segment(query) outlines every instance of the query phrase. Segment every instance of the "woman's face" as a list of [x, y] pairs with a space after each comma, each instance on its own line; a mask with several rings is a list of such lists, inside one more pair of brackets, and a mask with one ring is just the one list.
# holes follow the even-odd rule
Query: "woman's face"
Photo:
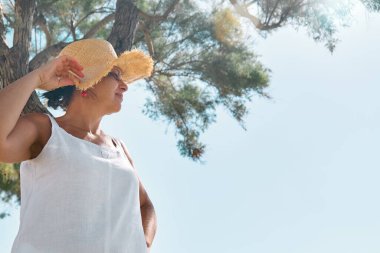
[[100, 82], [95, 85], [93, 91], [96, 95], [96, 102], [103, 104], [103, 108], [109, 113], [116, 112], [120, 110], [123, 99], [123, 93], [128, 90], [128, 86], [121, 78], [121, 70], [117, 67], [113, 67], [109, 74], [103, 78]]

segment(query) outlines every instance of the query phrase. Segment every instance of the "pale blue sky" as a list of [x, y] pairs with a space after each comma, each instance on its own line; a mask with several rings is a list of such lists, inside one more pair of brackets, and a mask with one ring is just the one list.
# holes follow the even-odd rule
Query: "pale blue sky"
[[[177, 150], [173, 130], [162, 123], [152, 121], [141, 113], [146, 94], [141, 85], [135, 83], [126, 94], [121, 112], [104, 118], [103, 129], [124, 140], [132, 154], [136, 168], [155, 207], [158, 220], [158, 227], [151, 253], [198, 253], [209, 252], [230, 253], [249, 252], [272, 253], [321, 253], [380, 252], [380, 221], [378, 217], [380, 205], [376, 198], [380, 188], [378, 183], [380, 162], [376, 155], [380, 147], [380, 119], [378, 54], [380, 47], [380, 14], [370, 15], [361, 10], [357, 14], [358, 22], [340, 34], [341, 41], [332, 56], [322, 44], [317, 44], [304, 34], [287, 28], [279, 30], [265, 40], [258, 38], [255, 47], [263, 63], [273, 71], [269, 92], [274, 100], [257, 98], [249, 105], [250, 113], [246, 120], [247, 131], [243, 130], [223, 108], [218, 109], [218, 121], [201, 138], [208, 146], [205, 165], [200, 165], [181, 157]], [[9, 253], [18, 228], [19, 207], [12, 210], [12, 216], [0, 221], [0, 253]]]

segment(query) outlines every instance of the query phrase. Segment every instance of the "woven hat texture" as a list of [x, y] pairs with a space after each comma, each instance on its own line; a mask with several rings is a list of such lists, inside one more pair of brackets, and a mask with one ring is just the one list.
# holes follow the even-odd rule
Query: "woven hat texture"
[[81, 82], [76, 82], [74, 83], [77, 89], [84, 90], [95, 85], [112, 70], [115, 65], [121, 69], [121, 77], [125, 82], [130, 83], [139, 79], [151, 76], [153, 69], [153, 62], [152, 58], [136, 48], [130, 51], [125, 51], [118, 57], [111, 43], [102, 39], [90, 39], [85, 39], [73, 42], [62, 49], [58, 56], [67, 55], [75, 58], [83, 68], [84, 78], [81, 78]]

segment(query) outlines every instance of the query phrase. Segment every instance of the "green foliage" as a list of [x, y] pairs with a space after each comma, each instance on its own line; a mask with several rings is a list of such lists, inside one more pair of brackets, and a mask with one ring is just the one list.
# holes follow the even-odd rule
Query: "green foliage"
[[270, 96], [263, 91], [269, 85], [269, 70], [265, 68], [262, 64], [258, 62], [256, 56], [251, 52], [246, 49], [244, 45], [240, 45], [235, 47], [223, 48], [216, 48], [201, 55], [202, 62], [207, 64], [200, 64], [195, 68], [202, 70], [200, 79], [209, 84], [215, 84], [218, 94], [216, 101], [218, 104], [221, 103], [229, 110], [237, 121], [243, 126], [243, 119], [248, 112], [248, 110], [245, 105], [247, 101], [251, 101], [252, 94], [256, 93], [265, 97], [270, 98]]
[[[36, 9], [38, 14], [42, 14], [47, 21], [46, 25], [52, 37], [52, 44], [55, 44], [61, 41], [70, 41], [80, 39], [91, 27], [102, 19], [107, 14], [114, 12], [115, 3], [114, 1], [98, 0], [72, 0], [68, 1], [56, 0], [55, 1], [49, 0], [38, 0]], [[97, 35], [97, 37], [104, 38], [107, 36], [111, 28], [111, 24], [101, 29]], [[33, 41], [32, 39], [32, 46], [35, 46]], [[42, 32], [39, 26], [39, 32]]]
[[304, 9], [302, 15], [298, 16], [293, 19], [293, 24], [296, 28], [299, 27], [305, 27], [313, 39], [318, 42], [323, 42], [330, 52], [333, 52], [339, 40], [337, 36], [341, 27], [345, 27], [350, 25], [353, 19], [352, 13], [351, 12], [354, 7], [354, 3], [350, 0], [343, 0], [339, 1], [321, 1], [311, 5], [307, 8]]
[[369, 10], [377, 12], [380, 11], [380, 0], [361, 0], [361, 1]]
[[230, 8], [228, 8], [221, 10], [217, 10], [214, 14], [214, 28], [213, 26], [215, 37], [219, 42], [230, 46], [237, 43], [242, 39], [242, 32], [241, 25], [237, 17], [235, 16]]
[[[266, 0], [257, 0], [253, 1], [245, 0], [238, 0], [235, 7], [236, 11], [235, 15], [239, 15], [252, 23], [260, 35], [265, 37], [270, 33], [287, 25], [291, 25], [296, 29], [305, 29], [316, 42], [322, 42], [332, 53], [339, 40], [338, 35], [339, 29], [349, 25], [353, 19], [351, 13], [357, 3], [356, 0]], [[373, 4], [379, 0], [362, 0], [368, 2], [367, 6], [377, 6]], [[229, 0], [218, 0], [222, 3], [230, 3], [235, 1]]]
[[[16, 201], [19, 205], [21, 203], [20, 182], [20, 175], [19, 170], [20, 166], [18, 163], [14, 164], [0, 163], [0, 193], [1, 201], [5, 203], [10, 203], [14, 198], [15, 196]], [[8, 213], [4, 212], [0, 212], [0, 219], [1, 219], [9, 215]]]
[[[249, 104], [254, 94], [270, 98], [265, 91], [270, 82], [270, 70], [261, 64], [259, 59], [242, 38], [241, 16], [233, 11], [230, 0], [215, 0], [215, 9], [205, 13], [197, 3], [210, 6], [209, 2], [183, 0], [172, 9], [167, 16], [161, 16], [172, 7], [173, 0], [135, 0], [134, 3], [144, 15], [140, 15], [140, 20], [133, 46], [151, 53], [155, 63], [154, 75], [146, 81], [147, 99], [142, 112], [154, 120], [162, 120], [172, 125], [178, 138], [177, 146], [181, 155], [200, 162], [207, 146], [200, 141], [201, 133], [206, 131], [211, 124], [216, 122], [216, 108], [221, 105], [225, 107], [245, 130], [244, 118], [249, 112]], [[260, 21], [254, 29], [263, 35], [289, 24], [296, 28], [305, 28], [314, 40], [325, 43], [329, 50], [333, 51], [338, 40], [337, 33], [340, 27], [350, 24], [352, 6], [349, 0], [340, 1], [304, 0], [237, 0], [244, 6], [254, 6], [250, 9], [249, 17]], [[80, 39], [97, 24], [107, 16], [115, 12], [115, 0], [37, 0], [36, 16], [42, 21], [33, 25], [36, 32], [32, 34], [32, 57], [45, 48], [41, 45], [37, 47], [37, 36], [51, 36], [51, 45], [63, 41], [71, 41]], [[14, 195], [20, 202], [19, 173], [19, 164], [0, 164], [1, 178], [0, 189], [3, 202], [10, 202]], [[4, 25], [7, 33], [11, 32], [14, 19], [13, 1], [5, 1], [4, 6]], [[111, 31], [113, 22], [109, 22], [99, 28], [94, 36], [106, 39]], [[370, 11], [380, 11], [380, 0], [360, 0]]]
[[[221, 33], [217, 31], [218, 23], [221, 16], [225, 17], [231, 14], [216, 11], [211, 14], [202, 12], [192, 1], [180, 5], [172, 15], [162, 22], [149, 22], [145, 24], [149, 29], [154, 49], [155, 67], [156, 75], [149, 80], [148, 88], [154, 95], [154, 99], [148, 98], [145, 104], [144, 113], [155, 120], [162, 118], [170, 124], [174, 122], [177, 131], [182, 137], [177, 144], [182, 154], [198, 160], [205, 150], [205, 145], [199, 141], [200, 133], [205, 131], [216, 119], [215, 110], [218, 105], [222, 105], [242, 124], [243, 118], [248, 112], [245, 103], [255, 93], [269, 97], [263, 92], [269, 82], [268, 70], [261, 65], [254, 53], [250, 51], [242, 40], [226, 39], [231, 31], [228, 27], [222, 29], [225, 36], [221, 37]], [[135, 37], [142, 39], [136, 41], [136, 46], [144, 45], [144, 36], [140, 30]], [[151, 12], [155, 12], [156, 6], [152, 6]], [[230, 24], [236, 25], [231, 17]]]

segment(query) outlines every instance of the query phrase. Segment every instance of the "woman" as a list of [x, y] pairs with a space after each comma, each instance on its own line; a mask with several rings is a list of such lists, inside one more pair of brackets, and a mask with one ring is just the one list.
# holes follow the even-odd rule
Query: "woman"
[[[124, 93], [132, 81], [150, 76], [153, 66], [151, 58], [138, 51], [126, 51], [118, 57], [110, 43], [100, 39], [86, 39], [71, 43], [62, 50], [58, 56], [44, 65], [12, 83], [0, 92], [0, 117], [2, 121], [0, 128], [0, 161], [10, 163], [20, 162], [21, 188], [21, 205], [19, 230], [13, 244], [11, 253], [80, 253], [113, 252], [144, 253], [149, 252], [156, 229], [156, 218], [153, 206], [133, 166], [132, 161], [124, 142], [105, 133], [99, 128], [103, 116], [120, 111]], [[47, 101], [47, 105], [55, 108], [59, 106], [67, 112], [62, 116], [57, 118], [45, 113], [31, 113], [18, 118], [30, 95], [36, 88], [49, 91], [43, 94]], [[142, 206], [150, 208], [143, 211]]]

